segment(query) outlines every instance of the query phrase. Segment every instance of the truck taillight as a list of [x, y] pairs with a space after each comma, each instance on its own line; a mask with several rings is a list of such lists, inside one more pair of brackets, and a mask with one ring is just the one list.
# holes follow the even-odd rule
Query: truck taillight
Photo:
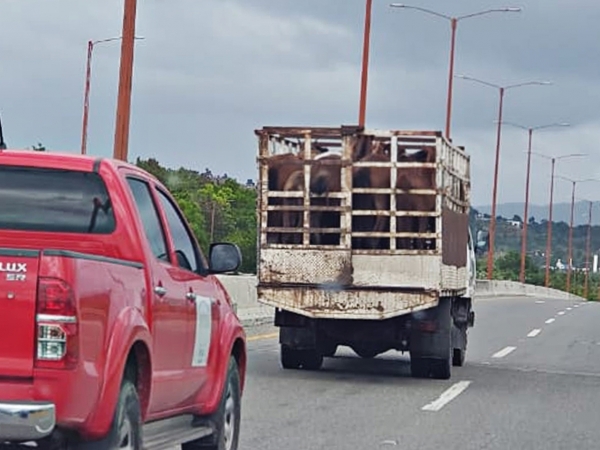
[[75, 298], [73, 291], [69, 284], [63, 280], [55, 278], [40, 278], [38, 284], [37, 308], [36, 313], [37, 339], [36, 368], [71, 369], [77, 364], [79, 350], [78, 335], [77, 310]]

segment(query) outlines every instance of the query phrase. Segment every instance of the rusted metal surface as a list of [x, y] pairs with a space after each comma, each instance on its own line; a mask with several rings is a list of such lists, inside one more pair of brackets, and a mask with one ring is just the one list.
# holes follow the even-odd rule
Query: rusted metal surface
[[464, 267], [467, 263], [467, 254], [465, 250], [468, 244], [468, 226], [469, 218], [468, 214], [462, 214], [447, 208], [443, 208], [442, 215], [443, 228], [442, 229], [442, 264], [459, 267]]
[[391, 288], [417, 287], [430, 290], [441, 290], [441, 256], [436, 254], [428, 255], [415, 254], [411, 255], [375, 255], [365, 254], [363, 255], [353, 255], [352, 260], [354, 286]]
[[[325, 317], [327, 309], [347, 302], [351, 311], [357, 304], [348, 293], [358, 286], [394, 290], [407, 288], [458, 294], [466, 287], [466, 257], [470, 186], [469, 159], [463, 148], [452, 146], [438, 131], [366, 130], [359, 127], [266, 127], [256, 131], [259, 141], [259, 270], [259, 284], [280, 285], [282, 290], [286, 287], [321, 284], [342, 286], [343, 290], [336, 291], [312, 289], [309, 304], [320, 309], [320, 316]], [[407, 307], [394, 307], [392, 297], [383, 302], [383, 314], [402, 315]], [[289, 309], [289, 301], [258, 297], [266, 303]], [[431, 306], [432, 296], [418, 294], [417, 298]], [[399, 305], [406, 295], [398, 293]], [[296, 309], [300, 314], [306, 305]], [[363, 290], [358, 298], [365, 298]]]
[[410, 291], [406, 290], [337, 290], [332, 287], [300, 286], [270, 286], [258, 285], [258, 298], [261, 303], [280, 308], [313, 318], [381, 320], [394, 317], [438, 305], [439, 293], [435, 291], [427, 291], [415, 289]]
[[297, 249], [289, 248], [281, 249], [265, 249], [260, 252], [259, 265], [259, 282], [273, 284], [312, 284], [335, 283], [347, 286], [352, 285], [352, 256], [350, 250]]

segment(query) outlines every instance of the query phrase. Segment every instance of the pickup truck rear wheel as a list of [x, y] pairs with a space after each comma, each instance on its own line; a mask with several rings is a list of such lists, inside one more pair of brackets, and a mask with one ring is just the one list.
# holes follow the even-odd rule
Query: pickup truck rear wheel
[[212, 418], [215, 426], [215, 431], [213, 435], [183, 444], [181, 450], [237, 450], [239, 438], [241, 419], [241, 395], [239, 369], [235, 358], [231, 357], [230, 359], [226, 381], [219, 408]]
[[102, 445], [106, 450], [121, 449], [142, 450], [142, 434], [141, 411], [138, 394], [134, 385], [128, 378], [123, 380], [114, 417], [112, 426], [106, 439], [102, 441]]

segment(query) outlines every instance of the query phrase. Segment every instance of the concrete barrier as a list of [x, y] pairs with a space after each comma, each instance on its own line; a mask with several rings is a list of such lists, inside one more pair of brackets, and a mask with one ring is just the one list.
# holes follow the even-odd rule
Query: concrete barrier
[[[238, 316], [245, 326], [257, 325], [272, 322], [274, 313], [274, 308], [258, 303], [256, 290], [257, 278], [253, 275], [217, 275], [229, 293], [236, 307]], [[481, 298], [499, 296], [531, 296], [545, 298], [583, 300], [583, 298], [559, 290], [504, 280], [477, 280], [475, 298]]]
[[265, 324], [273, 321], [274, 315], [274, 308], [258, 303], [256, 287], [257, 285], [257, 279], [255, 275], [239, 274], [241, 275], [217, 275], [217, 276], [228, 292], [235, 306], [238, 315], [244, 326], [255, 326]]
[[519, 282], [504, 280], [476, 280], [476, 297], [507, 296], [528, 296], [546, 298], [581, 300], [585, 300], [584, 298], [559, 290], [536, 285], [524, 284]]

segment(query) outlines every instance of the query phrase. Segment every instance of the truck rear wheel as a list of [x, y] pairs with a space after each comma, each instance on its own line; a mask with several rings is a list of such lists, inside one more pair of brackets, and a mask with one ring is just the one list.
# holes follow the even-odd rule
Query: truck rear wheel
[[427, 320], [432, 323], [435, 323], [437, 328], [435, 331], [416, 331], [411, 336], [410, 362], [411, 366], [411, 376], [422, 378], [449, 379], [451, 376], [451, 370], [453, 362], [454, 351], [453, 338], [454, 326], [451, 311], [453, 298], [442, 298], [435, 309], [428, 312]]
[[296, 349], [283, 344], [280, 347], [280, 356], [281, 364], [284, 369], [294, 369], [317, 370], [321, 368], [323, 361], [323, 355], [315, 349]]
[[453, 354], [452, 366], [462, 367], [464, 364], [466, 354], [465, 350], [457, 348], [455, 348]]
[[441, 359], [433, 358], [415, 358], [411, 356], [411, 375], [414, 377], [423, 378], [448, 379], [451, 377], [451, 370], [450, 357]]
[[452, 362], [453, 366], [463, 367], [466, 357], [467, 343], [467, 328], [466, 324], [458, 326], [454, 324], [452, 332], [453, 350], [453, 355]]
[[138, 394], [134, 385], [129, 379], [125, 378], [122, 383], [112, 425], [108, 435], [96, 448], [104, 448], [108, 450], [125, 449], [142, 450], [142, 428], [141, 411]]

